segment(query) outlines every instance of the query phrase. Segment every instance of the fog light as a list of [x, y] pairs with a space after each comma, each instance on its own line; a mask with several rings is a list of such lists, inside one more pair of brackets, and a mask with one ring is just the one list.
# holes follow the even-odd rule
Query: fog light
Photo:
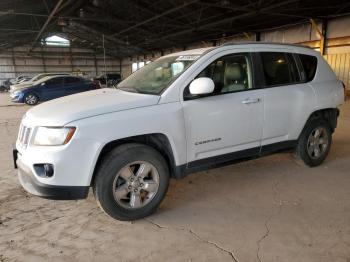
[[54, 169], [52, 164], [44, 164], [44, 166], [45, 176], [50, 177], [52, 177], [54, 173]]
[[54, 168], [52, 164], [35, 164], [34, 167], [34, 169], [37, 175], [41, 177], [45, 177], [48, 178], [53, 176], [54, 174]]

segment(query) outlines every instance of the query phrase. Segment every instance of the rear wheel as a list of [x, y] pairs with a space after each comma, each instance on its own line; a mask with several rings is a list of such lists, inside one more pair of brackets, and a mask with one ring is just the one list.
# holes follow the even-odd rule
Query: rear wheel
[[297, 157], [301, 159], [307, 165], [312, 167], [320, 165], [328, 155], [330, 149], [332, 138], [332, 134], [328, 122], [321, 118], [317, 118], [319, 119], [314, 119], [309, 122], [304, 129], [299, 139], [297, 148], [296, 149], [296, 153]]
[[149, 215], [155, 211], [165, 196], [169, 182], [169, 174], [168, 167], [163, 157], [157, 151], [150, 147], [139, 144], [126, 144], [118, 147], [110, 152], [104, 159], [96, 176], [93, 187], [95, 196], [101, 208], [109, 215], [119, 220], [134, 220], [142, 218]]
[[35, 105], [39, 102], [39, 98], [34, 94], [32, 93], [28, 93], [30, 94], [25, 95], [24, 100], [27, 105]]

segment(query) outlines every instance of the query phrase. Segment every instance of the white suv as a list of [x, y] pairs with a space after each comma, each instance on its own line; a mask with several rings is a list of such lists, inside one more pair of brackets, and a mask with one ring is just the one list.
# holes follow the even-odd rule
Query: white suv
[[319, 53], [301, 46], [263, 43], [245, 43], [185, 51], [164, 56], [137, 71], [118, 85], [118, 90], [102, 89], [70, 96], [44, 103], [29, 110], [22, 121], [14, 155], [20, 181], [23, 187], [32, 194], [51, 199], [86, 199], [90, 187], [103, 210], [112, 217], [121, 220], [132, 220], [142, 218], [154, 212], [166, 194], [170, 178], [180, 178], [192, 172], [228, 164], [244, 159], [253, 158], [285, 149], [294, 149], [297, 156], [309, 166], [316, 166], [322, 163], [330, 150], [332, 135], [337, 125], [338, 107], [344, 100], [343, 86]]

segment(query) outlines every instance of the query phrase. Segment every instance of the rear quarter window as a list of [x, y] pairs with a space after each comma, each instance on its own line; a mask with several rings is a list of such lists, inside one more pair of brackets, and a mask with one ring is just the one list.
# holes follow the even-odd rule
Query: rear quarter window
[[303, 67], [305, 74], [306, 81], [309, 82], [313, 80], [315, 76], [317, 68], [317, 58], [313, 56], [309, 55], [299, 54], [299, 58]]

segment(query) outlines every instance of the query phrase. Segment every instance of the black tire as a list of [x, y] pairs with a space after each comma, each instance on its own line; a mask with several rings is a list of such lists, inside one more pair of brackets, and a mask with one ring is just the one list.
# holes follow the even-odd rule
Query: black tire
[[[112, 217], [119, 220], [126, 221], [141, 219], [153, 213], [157, 208], [165, 196], [169, 183], [169, 171], [167, 163], [158, 151], [148, 146], [134, 143], [120, 145], [106, 155], [101, 164], [94, 180], [93, 191], [96, 199], [102, 210]], [[115, 182], [122, 170], [131, 163], [134, 163], [138, 161], [144, 161], [155, 167], [159, 178], [158, 189], [146, 205], [135, 209], [123, 206], [123, 203], [119, 203], [115, 198], [114, 192]], [[130, 197], [130, 204], [131, 202], [131, 195]]]
[[[332, 138], [332, 133], [328, 122], [322, 118], [318, 118], [309, 120], [301, 134], [298, 140], [298, 144], [296, 148], [295, 154], [297, 158], [301, 159], [305, 165], [312, 167], [318, 166], [324, 161], [328, 154], [331, 146]], [[310, 137], [315, 135], [317, 129], [322, 131], [324, 134], [324, 138], [326, 147], [322, 144], [317, 143], [312, 143]], [[318, 146], [320, 154], [316, 155], [314, 151], [312, 151], [312, 146], [317, 148]]]
[[24, 98], [24, 102], [28, 105], [32, 106], [38, 104], [39, 100], [38, 96], [32, 93], [29, 93], [25, 95]]

